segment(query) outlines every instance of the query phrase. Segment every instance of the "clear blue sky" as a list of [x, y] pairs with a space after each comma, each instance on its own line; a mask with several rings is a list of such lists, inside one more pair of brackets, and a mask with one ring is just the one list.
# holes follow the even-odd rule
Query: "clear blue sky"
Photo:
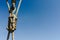
[[[17, 28], [17, 30], [15, 32], [15, 40], [60, 40], [60, 0], [23, 0], [23, 3], [22, 1], [21, 7], [18, 14]], [[7, 36], [7, 32], [8, 32], [6, 29], [8, 21], [8, 15], [9, 17], [8, 9], [6, 3], [6, 1], [4, 0], [0, 0], [0, 40], [6, 40]]]

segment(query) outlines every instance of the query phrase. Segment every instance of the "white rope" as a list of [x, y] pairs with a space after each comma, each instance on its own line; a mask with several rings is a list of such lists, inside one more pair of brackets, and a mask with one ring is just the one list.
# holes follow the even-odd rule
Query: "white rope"
[[7, 3], [8, 8], [10, 11], [10, 6], [8, 2]]
[[16, 11], [16, 7], [15, 3], [12, 3], [14, 8], [14, 10], [12, 12], [14, 15]]
[[16, 16], [17, 16], [19, 9], [21, 5], [22, 0], [20, 0], [16, 11]]
[[14, 32], [12, 32], [12, 40], [14, 40]]

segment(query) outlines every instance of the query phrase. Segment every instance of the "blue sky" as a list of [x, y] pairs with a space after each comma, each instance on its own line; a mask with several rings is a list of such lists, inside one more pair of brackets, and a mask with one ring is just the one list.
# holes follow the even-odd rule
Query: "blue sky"
[[[18, 14], [17, 28], [17, 30], [15, 32], [15, 40], [60, 40], [60, 0], [23, 0], [21, 6], [21, 7]], [[7, 32], [8, 32], [6, 29], [7, 26], [9, 13], [8, 10], [6, 3], [6, 2], [7, 1], [3, 0], [4, 1], [0, 0], [0, 40], [6, 40], [7, 36]], [[10, 38], [11, 40], [11, 37]]]

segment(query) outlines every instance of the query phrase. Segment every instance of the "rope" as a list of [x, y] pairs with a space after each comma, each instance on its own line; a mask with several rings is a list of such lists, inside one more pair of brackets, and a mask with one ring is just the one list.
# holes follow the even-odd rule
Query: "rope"
[[20, 0], [16, 11], [16, 16], [17, 16], [19, 9], [21, 5], [22, 0]]

